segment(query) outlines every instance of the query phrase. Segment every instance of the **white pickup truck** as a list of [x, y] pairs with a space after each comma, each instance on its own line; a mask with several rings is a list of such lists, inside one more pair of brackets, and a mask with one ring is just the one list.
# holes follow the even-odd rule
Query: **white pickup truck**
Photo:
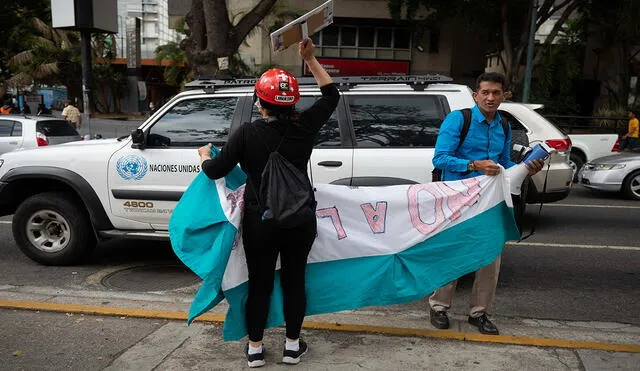
[[572, 144], [570, 155], [570, 164], [572, 168], [574, 176], [574, 181], [577, 181], [577, 174], [581, 167], [587, 162], [600, 157], [610, 155], [618, 138], [618, 134], [569, 134]]

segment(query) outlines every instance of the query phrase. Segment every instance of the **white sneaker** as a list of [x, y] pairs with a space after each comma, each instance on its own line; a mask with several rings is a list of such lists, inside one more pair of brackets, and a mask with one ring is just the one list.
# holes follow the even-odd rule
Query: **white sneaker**
[[287, 350], [285, 344], [285, 348], [283, 352], [283, 358], [282, 362], [286, 364], [293, 365], [300, 363], [301, 356], [305, 354], [308, 350], [308, 346], [304, 341], [300, 339], [299, 342], [299, 350], [297, 351]]

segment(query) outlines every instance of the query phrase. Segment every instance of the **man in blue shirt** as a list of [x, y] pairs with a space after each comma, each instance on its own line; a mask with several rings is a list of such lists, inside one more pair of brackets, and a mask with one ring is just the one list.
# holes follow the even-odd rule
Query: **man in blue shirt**
[[[483, 175], [495, 176], [501, 171], [501, 167], [508, 168], [516, 164], [510, 160], [511, 140], [511, 129], [505, 134], [500, 115], [497, 111], [499, 106], [504, 100], [505, 77], [497, 73], [484, 73], [476, 80], [476, 90], [473, 94], [476, 104], [471, 110], [471, 120], [468, 133], [460, 145], [460, 140], [464, 119], [461, 111], [454, 111], [447, 115], [440, 128], [433, 160], [434, 167], [442, 170], [442, 180], [458, 180]], [[500, 263], [500, 256], [493, 263], [476, 271], [472, 290], [468, 322], [477, 327], [481, 333], [496, 335], [500, 332], [487, 316], [491, 309], [498, 278]], [[435, 328], [446, 329], [450, 327], [447, 311], [450, 307], [457, 280], [433, 292], [429, 299], [431, 323]], [[542, 169], [544, 161], [536, 161], [529, 165], [529, 174], [533, 175]]]

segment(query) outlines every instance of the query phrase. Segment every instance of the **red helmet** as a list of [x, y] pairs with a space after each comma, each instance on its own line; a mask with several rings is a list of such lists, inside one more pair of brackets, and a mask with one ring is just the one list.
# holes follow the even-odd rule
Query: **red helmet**
[[255, 92], [257, 97], [271, 104], [285, 106], [291, 106], [296, 104], [300, 97], [298, 83], [295, 77], [287, 71], [280, 69], [270, 69], [263, 73], [255, 85]]

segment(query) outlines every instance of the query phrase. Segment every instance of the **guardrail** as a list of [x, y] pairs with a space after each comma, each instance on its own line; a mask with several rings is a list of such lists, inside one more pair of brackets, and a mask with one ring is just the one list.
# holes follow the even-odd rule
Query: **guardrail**
[[543, 116], [568, 134], [615, 134], [622, 135], [627, 132], [628, 124], [628, 118], [624, 117], [590, 116], [555, 115], [545, 115]]

